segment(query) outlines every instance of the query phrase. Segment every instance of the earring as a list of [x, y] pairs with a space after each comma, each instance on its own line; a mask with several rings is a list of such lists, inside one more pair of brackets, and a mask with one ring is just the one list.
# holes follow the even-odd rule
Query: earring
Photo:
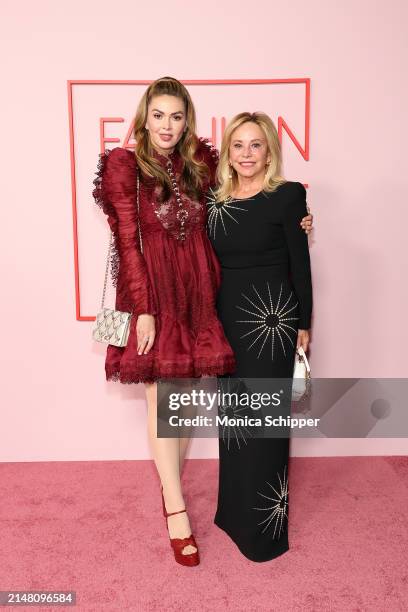
[[229, 173], [228, 178], [231, 179], [233, 178], [232, 170], [232, 166], [229, 162]]

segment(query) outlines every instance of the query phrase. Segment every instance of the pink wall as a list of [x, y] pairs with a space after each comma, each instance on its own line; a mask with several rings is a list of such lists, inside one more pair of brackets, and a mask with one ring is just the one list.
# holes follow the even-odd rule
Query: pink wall
[[[401, 0], [389, 4], [367, 1], [270, 3], [262, 0], [251, 4], [207, 1], [203, 13], [192, 2], [150, 3], [64, 0], [60, 2], [40, 1], [33, 4], [3, 2], [1, 7], [3, 74], [2, 152], [4, 175], [2, 197], [3, 243], [4, 250], [2, 315], [3, 430], [0, 461], [115, 459], [148, 458], [143, 388], [104, 382], [104, 347], [91, 341], [91, 322], [76, 321], [67, 86], [69, 79], [152, 79], [169, 74], [181, 79], [247, 79], [307, 77], [311, 79], [310, 160], [305, 161], [285, 135], [283, 142], [287, 178], [309, 183], [309, 203], [315, 215], [316, 228], [310, 242], [315, 296], [314, 323], [310, 356], [314, 376], [353, 377], [407, 377], [406, 337], [407, 286], [402, 265], [407, 262], [406, 215], [407, 172], [404, 145], [407, 140], [406, 34], [407, 4]], [[99, 304], [107, 237], [105, 221], [89, 200], [98, 147], [98, 120], [100, 116], [124, 116], [137, 106], [137, 93], [130, 89], [127, 95], [94, 90], [83, 102], [76, 124], [79, 136], [77, 156], [79, 247], [84, 314], [94, 314]], [[408, 452], [407, 440], [314, 440], [294, 440], [292, 454], [320, 455], [343, 454], [400, 454]], [[293, 91], [254, 94], [243, 88], [236, 99], [247, 108], [289, 117], [299, 136], [304, 137], [299, 99]], [[209, 116], [229, 116], [223, 92], [197, 94], [190, 88], [198, 107], [201, 134], [209, 136]], [[191, 457], [217, 456], [215, 440], [194, 440]]]

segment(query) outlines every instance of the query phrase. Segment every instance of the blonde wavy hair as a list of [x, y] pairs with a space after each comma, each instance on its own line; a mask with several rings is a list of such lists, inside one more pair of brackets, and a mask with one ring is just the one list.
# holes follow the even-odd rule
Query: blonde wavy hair
[[183, 101], [186, 115], [186, 128], [176, 147], [180, 152], [183, 162], [183, 167], [180, 181], [181, 189], [191, 197], [198, 198], [203, 185], [204, 180], [209, 173], [209, 167], [202, 161], [197, 161], [194, 157], [199, 144], [199, 140], [196, 134], [196, 116], [194, 106], [189, 93], [183, 84], [173, 77], [166, 76], [158, 79], [149, 85], [138, 105], [134, 121], [133, 134], [136, 141], [135, 154], [138, 166], [144, 175], [155, 179], [161, 185], [161, 194], [158, 198], [163, 201], [168, 199], [172, 191], [171, 183], [168, 174], [153, 156], [154, 149], [151, 143], [149, 134], [145, 127], [148, 113], [148, 108], [151, 101], [155, 96], [166, 95], [175, 96]]
[[[266, 171], [263, 186], [263, 191], [268, 192], [272, 192], [276, 190], [278, 186], [287, 181], [282, 175], [282, 161], [281, 148], [277, 130], [273, 122], [269, 116], [262, 112], [242, 112], [233, 117], [226, 127], [222, 140], [219, 163], [217, 170], [217, 177], [218, 185], [214, 193], [217, 201], [222, 201], [228, 199], [236, 188], [238, 184], [238, 177], [235, 169], [229, 166], [229, 151], [233, 134], [236, 129], [247, 122], [252, 122], [258, 125], [262, 130], [265, 136], [269, 153], [271, 160]], [[230, 179], [230, 171], [232, 175]]]

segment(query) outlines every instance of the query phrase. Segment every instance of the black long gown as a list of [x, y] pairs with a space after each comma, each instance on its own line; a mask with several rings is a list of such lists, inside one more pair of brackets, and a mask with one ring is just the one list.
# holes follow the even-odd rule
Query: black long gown
[[[211, 190], [208, 195], [208, 233], [222, 267], [222, 283], [218, 296], [217, 309], [227, 337], [235, 353], [237, 368], [232, 376], [248, 378], [292, 378], [298, 329], [309, 329], [312, 309], [312, 284], [307, 236], [300, 226], [301, 219], [307, 215], [306, 191], [302, 183], [289, 181], [282, 184], [272, 193], [261, 192], [250, 198], [230, 199], [217, 204]], [[266, 561], [274, 558], [288, 550], [288, 512], [289, 506], [288, 483], [289, 438], [257, 438], [219, 435], [219, 480], [218, 505], [214, 522], [229, 535], [246, 557], [254, 561]]]

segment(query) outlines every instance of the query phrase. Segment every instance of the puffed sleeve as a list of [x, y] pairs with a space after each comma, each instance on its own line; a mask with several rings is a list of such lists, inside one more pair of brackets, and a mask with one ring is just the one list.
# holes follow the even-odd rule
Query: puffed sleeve
[[302, 184], [298, 182], [291, 182], [286, 184], [287, 192], [283, 202], [283, 225], [289, 253], [290, 265], [290, 273], [292, 281], [299, 304], [299, 329], [309, 329], [311, 324], [312, 304], [312, 284], [310, 259], [307, 235], [301, 227], [300, 223], [303, 217], [307, 216], [306, 190]]
[[212, 145], [208, 139], [199, 137], [198, 151], [200, 154], [201, 159], [205, 162], [209, 169], [209, 176], [207, 186], [216, 186], [216, 172], [219, 160], [219, 155], [218, 150], [214, 147]]
[[127, 150], [120, 147], [115, 148], [100, 155], [98, 168], [98, 178], [94, 181], [95, 187], [93, 191], [94, 199], [108, 217], [108, 222], [114, 234], [120, 262], [120, 268], [125, 276], [126, 286], [132, 306], [131, 311], [137, 316], [141, 314], [157, 314], [144, 257], [140, 250], [139, 234], [137, 212], [137, 166], [134, 154]]

